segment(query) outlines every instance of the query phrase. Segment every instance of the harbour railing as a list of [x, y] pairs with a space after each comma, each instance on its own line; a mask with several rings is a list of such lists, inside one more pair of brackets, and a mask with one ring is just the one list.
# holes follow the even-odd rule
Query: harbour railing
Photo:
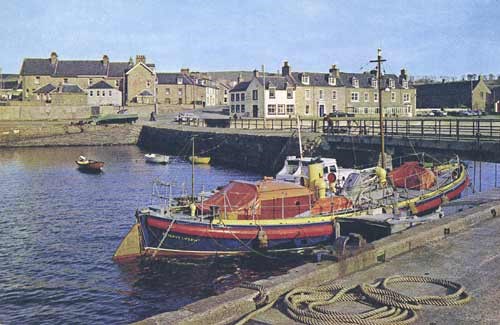
[[[385, 134], [391, 136], [420, 137], [425, 138], [467, 140], [473, 139], [494, 141], [500, 139], [500, 119], [494, 118], [401, 118], [391, 118], [384, 118], [383, 125]], [[300, 119], [301, 130], [313, 132], [357, 136], [379, 136], [380, 128], [379, 120], [374, 118], [332, 118], [331, 124], [322, 119]], [[297, 119], [279, 119], [244, 118], [242, 119], [232, 119], [229, 123], [229, 128], [253, 130], [273, 130], [280, 131], [297, 129]]]

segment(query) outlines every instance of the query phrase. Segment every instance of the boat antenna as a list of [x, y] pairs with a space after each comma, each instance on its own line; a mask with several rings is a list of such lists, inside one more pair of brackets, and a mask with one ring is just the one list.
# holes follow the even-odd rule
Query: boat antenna
[[300, 119], [298, 115], [296, 116], [297, 120], [297, 129], [298, 133], [299, 147], [299, 151], [301, 162], [303, 159], [303, 150], [301, 136], [301, 130]]
[[192, 140], [192, 155], [191, 159], [192, 165], [191, 186], [192, 194], [191, 198], [194, 203], [195, 198], [194, 185], [194, 163], [195, 159], [194, 155], [195, 151], [195, 138], [193, 135]]
[[377, 79], [379, 110], [379, 124], [380, 128], [381, 146], [381, 166], [385, 171], [385, 153], [384, 132], [382, 104], [382, 84], [381, 86], [382, 76], [381, 63], [387, 61], [384, 59], [382, 59], [382, 50], [378, 47], [378, 54], [376, 60], [371, 60], [372, 63], [377, 63]]

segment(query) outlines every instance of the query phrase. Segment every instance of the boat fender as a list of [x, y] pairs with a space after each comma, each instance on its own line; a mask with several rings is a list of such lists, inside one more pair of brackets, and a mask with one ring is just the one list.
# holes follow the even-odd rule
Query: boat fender
[[383, 187], [386, 185], [387, 181], [387, 174], [386, 170], [381, 167], [376, 167], [375, 171], [376, 175], [377, 176], [379, 180], [379, 184]]
[[268, 246], [268, 237], [266, 232], [262, 229], [260, 229], [257, 235], [257, 237], [259, 244], [259, 248], [264, 249], [266, 249]]
[[191, 217], [195, 217], [196, 215], [196, 206], [193, 202], [188, 206], [190, 207]]
[[454, 180], [458, 179], [459, 175], [459, 171], [460, 170], [456, 169], [452, 172], [452, 179]]
[[328, 182], [331, 184], [336, 182], [336, 175], [333, 173], [329, 173], [327, 177], [328, 178]]

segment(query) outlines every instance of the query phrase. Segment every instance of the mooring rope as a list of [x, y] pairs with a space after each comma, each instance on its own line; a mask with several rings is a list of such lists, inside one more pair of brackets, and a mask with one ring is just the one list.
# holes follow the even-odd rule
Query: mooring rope
[[[363, 283], [355, 286], [345, 287], [334, 282], [315, 287], [304, 287], [291, 290], [283, 297], [284, 310], [288, 316], [294, 320], [305, 324], [316, 325], [358, 324], [363, 325], [409, 324], [414, 322], [417, 318], [417, 311], [422, 310], [424, 305], [445, 306], [454, 306], [468, 303], [471, 299], [462, 285], [448, 280], [422, 276], [407, 276], [395, 275], [373, 284]], [[389, 288], [390, 284], [400, 284], [404, 283], [433, 284], [447, 288], [451, 293], [442, 296], [438, 295], [431, 295], [415, 297], [405, 295]], [[369, 311], [358, 313], [347, 313], [334, 310], [330, 306], [340, 302], [358, 302], [372, 307]], [[241, 319], [236, 325], [242, 325], [252, 318], [272, 307], [278, 299], [274, 299], [263, 306], [257, 304], [258, 309]], [[263, 286], [245, 283], [239, 286], [260, 291], [255, 301], [261, 303], [269, 298]]]

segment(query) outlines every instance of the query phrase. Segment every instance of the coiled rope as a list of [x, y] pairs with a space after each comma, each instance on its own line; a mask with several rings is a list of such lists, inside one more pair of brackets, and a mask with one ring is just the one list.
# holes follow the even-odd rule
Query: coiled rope
[[[462, 305], [470, 301], [471, 297], [465, 292], [465, 288], [460, 284], [451, 281], [423, 276], [405, 276], [395, 275], [373, 284], [364, 283], [350, 287], [345, 287], [336, 283], [330, 283], [322, 286], [297, 288], [290, 291], [283, 297], [284, 310], [289, 317], [304, 324], [317, 325], [357, 324], [364, 325], [407, 324], [413, 323], [417, 318], [417, 311], [423, 309], [423, 305], [448, 306]], [[446, 288], [450, 293], [442, 296], [436, 295], [413, 297], [405, 295], [389, 288], [390, 284], [400, 284], [403, 283], [435, 284]], [[355, 302], [364, 304], [373, 307], [369, 310], [361, 313], [349, 313], [341, 312], [331, 309], [333, 305], [340, 302]], [[249, 314], [238, 322], [237, 325], [243, 324], [258, 314], [271, 308], [277, 300], [276, 299]], [[241, 286], [259, 291], [259, 299], [261, 302], [265, 291], [263, 287], [258, 285], [251, 286], [245, 284]]]

